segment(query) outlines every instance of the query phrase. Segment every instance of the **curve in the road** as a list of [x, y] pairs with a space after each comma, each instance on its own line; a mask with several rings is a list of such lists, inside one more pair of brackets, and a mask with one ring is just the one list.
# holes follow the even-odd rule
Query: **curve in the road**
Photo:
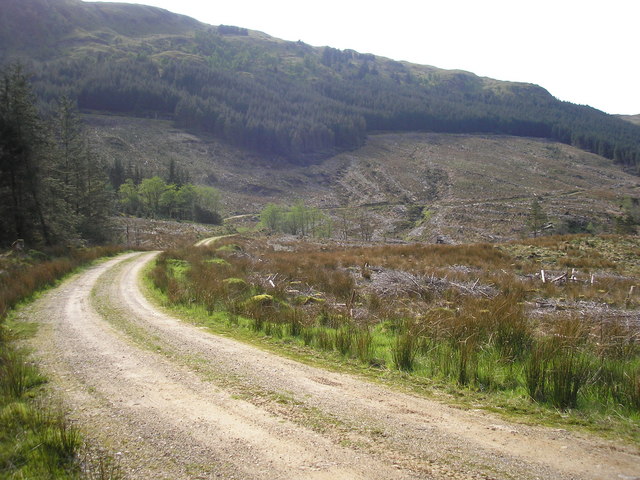
[[349, 376], [307, 366], [208, 332], [161, 312], [144, 297], [139, 284], [140, 270], [154, 257], [153, 253], [123, 255], [87, 270], [38, 300], [26, 311], [44, 324], [35, 340], [43, 362], [78, 420], [95, 439], [120, 453], [130, 478], [234, 478], [261, 479], [290, 478], [373, 479], [446, 478], [633, 478], [640, 470], [640, 457], [632, 450], [605, 441], [563, 431], [509, 424], [483, 412], [463, 411], [412, 395], [401, 393]]

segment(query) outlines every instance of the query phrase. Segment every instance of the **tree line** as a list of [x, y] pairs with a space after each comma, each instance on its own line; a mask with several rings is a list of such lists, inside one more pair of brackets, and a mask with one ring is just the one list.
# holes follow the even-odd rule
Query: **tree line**
[[330, 218], [317, 208], [309, 207], [305, 205], [303, 201], [297, 201], [291, 206], [285, 206], [272, 203], [267, 204], [261, 212], [260, 216], [261, 224], [271, 233], [285, 233], [293, 235], [318, 237], [327, 238], [331, 237], [333, 233], [333, 224]]
[[212, 187], [206, 186], [198, 186], [188, 183], [181, 185], [166, 182], [158, 176], [149, 178], [145, 178], [137, 186], [133, 179], [128, 179], [118, 188], [118, 198], [121, 210], [125, 214], [155, 218], [166, 218], [180, 220], [193, 220], [201, 223], [218, 224], [223, 223], [219, 212], [220, 198], [218, 191]]
[[289, 206], [269, 203], [264, 207], [260, 214], [260, 224], [270, 233], [283, 233], [302, 237], [331, 238], [335, 236], [346, 241], [354, 239], [365, 241], [372, 241], [375, 230], [379, 225], [373, 214], [364, 210], [357, 211], [350, 208], [342, 208], [336, 209], [328, 214], [317, 208], [307, 206], [303, 201], [299, 200]]

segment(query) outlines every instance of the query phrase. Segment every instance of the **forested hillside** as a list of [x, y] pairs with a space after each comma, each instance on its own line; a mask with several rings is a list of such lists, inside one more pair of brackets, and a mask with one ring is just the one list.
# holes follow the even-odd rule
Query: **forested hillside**
[[82, 3], [78, 0], [5, 0], [0, 15], [0, 41], [7, 46], [0, 55], [5, 63], [20, 58], [32, 73], [37, 94], [46, 102], [52, 102], [63, 94], [77, 99], [80, 109], [172, 119], [178, 127], [213, 135], [229, 143], [270, 156], [285, 157], [298, 164], [362, 145], [370, 131], [425, 131], [459, 133], [493, 133], [550, 138], [605, 156], [636, 171], [640, 162], [640, 127], [591, 108], [558, 101], [542, 88], [534, 85], [494, 81], [461, 71], [447, 71], [329, 47], [315, 48], [300, 42], [286, 42], [242, 28], [225, 26], [212, 27], [156, 8], [127, 5]]
[[55, 245], [105, 241], [110, 239], [110, 217], [117, 213], [130, 215], [181, 220], [194, 220], [204, 223], [220, 223], [219, 194], [213, 187], [190, 184], [187, 172], [170, 162], [165, 180], [148, 172], [143, 174], [139, 167], [126, 168], [119, 160], [108, 166], [103, 155], [97, 152], [76, 110], [74, 102], [63, 96], [55, 101], [54, 110], [47, 115], [38, 112], [35, 99], [26, 77], [19, 66], [0, 70], [0, 246], [9, 245], [18, 238], [30, 245]]

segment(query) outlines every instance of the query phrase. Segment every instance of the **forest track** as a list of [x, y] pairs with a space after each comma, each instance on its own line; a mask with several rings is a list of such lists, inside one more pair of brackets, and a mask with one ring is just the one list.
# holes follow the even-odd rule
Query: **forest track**
[[225, 235], [209, 237], [203, 239], [194, 244], [194, 246], [199, 247], [206, 247], [211, 246], [219, 240], [225, 238], [233, 237], [237, 235], [238, 234], [229, 234]]
[[32, 343], [58, 396], [89, 439], [115, 452], [128, 478], [141, 479], [442, 479], [447, 478], [524, 479], [640, 479], [640, 455], [636, 449], [582, 434], [510, 423], [482, 411], [456, 409], [431, 400], [393, 390], [351, 376], [311, 367], [203, 330], [161, 312], [144, 297], [139, 284], [140, 271], [157, 253], [129, 253], [97, 265], [63, 283], [22, 311], [22, 317], [42, 325]]

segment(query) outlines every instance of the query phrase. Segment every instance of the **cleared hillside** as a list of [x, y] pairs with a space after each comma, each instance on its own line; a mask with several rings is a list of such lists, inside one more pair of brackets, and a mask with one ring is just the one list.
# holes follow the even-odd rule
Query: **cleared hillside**
[[591, 224], [597, 230], [610, 231], [613, 227], [613, 216], [621, 213], [620, 202], [624, 196], [637, 197], [640, 193], [637, 177], [624, 172], [604, 158], [566, 145], [540, 139], [500, 136], [433, 134], [371, 134], [365, 146], [352, 152], [343, 153], [309, 166], [274, 161], [227, 145], [215, 139], [188, 134], [173, 127], [169, 121], [93, 115], [85, 117], [95, 145], [113, 162], [116, 158], [142, 167], [148, 173], [165, 174], [172, 159], [189, 171], [194, 182], [209, 184], [221, 190], [227, 215], [258, 212], [267, 202], [292, 204], [297, 199], [340, 215], [340, 209], [356, 216], [363, 211], [370, 212], [376, 225], [376, 238], [434, 241], [440, 235], [453, 241], [504, 240], [526, 235], [526, 218], [535, 195], [556, 229], [567, 228], [582, 231]]

